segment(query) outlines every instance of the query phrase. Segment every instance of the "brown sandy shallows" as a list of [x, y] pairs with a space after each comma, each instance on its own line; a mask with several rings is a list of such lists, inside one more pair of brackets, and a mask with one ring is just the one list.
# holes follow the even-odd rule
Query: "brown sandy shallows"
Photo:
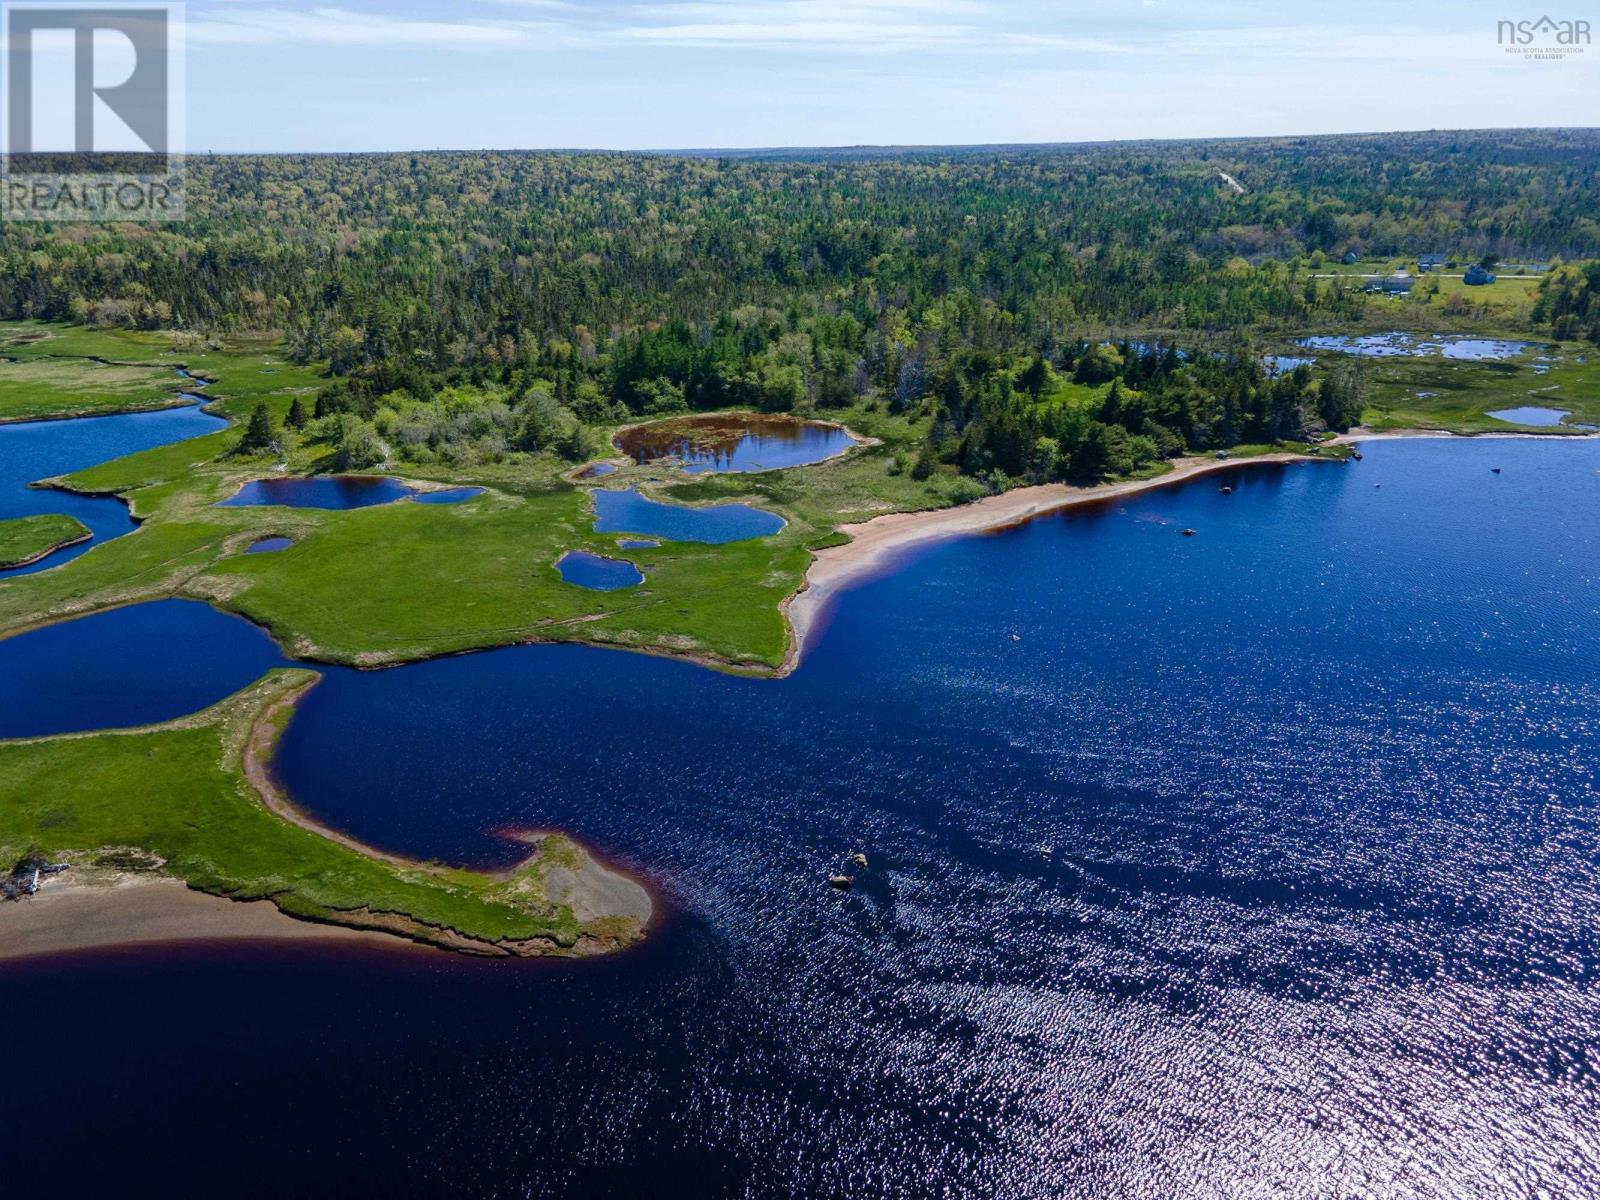
[[36, 896], [4, 906], [4, 937], [0, 939], [0, 961], [125, 946], [148, 946], [201, 941], [233, 940], [349, 942], [414, 947], [387, 934], [300, 921], [283, 913], [270, 901], [239, 902], [189, 889], [181, 880], [154, 874], [98, 873], [81, 874], [76, 868], [69, 876], [49, 879]]
[[1277, 453], [1237, 460], [1193, 457], [1176, 460], [1171, 471], [1150, 479], [1081, 486], [1050, 484], [1019, 488], [956, 508], [884, 515], [865, 522], [838, 527], [852, 539], [849, 543], [816, 551], [803, 586], [784, 606], [792, 632], [790, 651], [779, 674], [791, 674], [804, 654], [808, 638], [835, 595], [842, 589], [886, 567], [892, 559], [914, 547], [1015, 526], [1044, 515], [1170, 486], [1204, 475], [1266, 463], [1342, 461], [1297, 453]]

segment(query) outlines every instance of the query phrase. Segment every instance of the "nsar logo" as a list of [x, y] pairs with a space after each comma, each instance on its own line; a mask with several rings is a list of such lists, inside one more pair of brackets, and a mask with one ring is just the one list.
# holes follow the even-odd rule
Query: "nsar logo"
[[1558, 20], [1546, 15], [1533, 20], [1502, 20], [1498, 22], [1497, 35], [1499, 44], [1509, 53], [1516, 54], [1530, 60], [1557, 60], [1582, 53], [1584, 48], [1592, 44], [1592, 28], [1590, 20]]

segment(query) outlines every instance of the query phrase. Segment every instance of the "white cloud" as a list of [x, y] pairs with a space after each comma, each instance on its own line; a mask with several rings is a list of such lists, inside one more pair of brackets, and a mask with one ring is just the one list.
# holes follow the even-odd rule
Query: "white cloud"
[[[638, 6], [628, 11], [635, 22], [614, 31], [621, 40], [680, 46], [731, 46], [869, 52], [949, 49], [972, 45], [984, 35], [979, 19], [993, 17], [992, 6], [982, 0], [757, 0], [747, 3], [730, 0], [686, 0], [682, 2]], [[639, 17], [653, 19], [639, 24]]]
[[1064, 55], [1165, 60], [1212, 56], [1224, 76], [1253, 59], [1321, 61], [1405, 61], [1494, 54], [1493, 34], [1364, 21], [1329, 27], [1282, 15], [1266, 24], [1241, 19], [1230, 0], [1202, 0], [1184, 12], [1182, 24], [1136, 16], [1146, 8], [1135, 0], [1121, 0], [1116, 19], [1092, 14], [1098, 0], [1028, 6], [983, 0], [657, 0], [642, 4], [575, 4], [568, 0], [479, 0], [478, 16], [410, 17], [327, 6], [300, 9], [278, 0], [229, 0], [226, 7], [198, 14], [191, 8], [187, 41], [196, 46], [323, 46], [505, 49], [583, 48], [602, 55], [608, 47], [717, 48], [857, 55], [922, 53], [973, 58]]
[[361, 13], [335, 8], [302, 10], [251, 7], [215, 11], [186, 23], [186, 42], [193, 46], [255, 46], [268, 45], [401, 47], [469, 47], [530, 46], [547, 43], [562, 31], [560, 27], [544, 21], [428, 20]]
[[939, 49], [961, 47], [976, 32], [962, 27], [936, 27], [860, 22], [821, 25], [803, 22], [721, 22], [625, 28], [617, 33], [623, 39], [659, 44], [700, 47], [729, 46], [878, 52]]

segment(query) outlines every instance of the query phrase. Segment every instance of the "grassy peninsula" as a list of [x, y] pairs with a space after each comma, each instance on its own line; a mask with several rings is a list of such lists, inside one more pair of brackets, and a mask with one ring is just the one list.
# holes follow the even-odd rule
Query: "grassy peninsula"
[[128, 349], [125, 341], [82, 326], [46, 326], [33, 322], [8, 323], [0, 337], [0, 423], [83, 416], [161, 408], [181, 403], [180, 391], [184, 382], [173, 369], [153, 361], [124, 361], [117, 357]]
[[0, 742], [0, 791], [9, 798], [0, 813], [0, 858], [9, 863], [27, 852], [72, 863], [79, 879], [107, 871], [148, 871], [178, 879], [194, 889], [240, 901], [266, 899], [293, 917], [396, 934], [458, 950], [486, 954], [580, 954], [624, 945], [641, 935], [650, 904], [637, 885], [600, 870], [576, 844], [558, 836], [544, 837], [522, 867], [500, 876], [404, 860], [349, 843], [289, 818], [260, 772], [296, 696], [316, 681], [312, 671], [279, 671], [202, 713], [161, 725], [97, 733]]
[[78, 519], [62, 514], [40, 514], [40, 515], [0, 520], [0, 569], [24, 566], [40, 560], [59, 549], [88, 539], [92, 534]]

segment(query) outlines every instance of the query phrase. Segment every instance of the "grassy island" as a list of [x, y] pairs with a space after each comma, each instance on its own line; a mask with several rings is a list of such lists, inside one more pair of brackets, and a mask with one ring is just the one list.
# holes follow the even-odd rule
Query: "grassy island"
[[191, 888], [236, 900], [269, 900], [285, 913], [308, 920], [382, 931], [475, 954], [585, 954], [627, 944], [641, 935], [651, 904], [638, 885], [602, 869], [576, 844], [561, 836], [542, 837], [526, 863], [503, 876], [407, 861], [328, 834], [292, 810], [271, 784], [264, 765], [298, 695], [317, 680], [314, 672], [278, 671], [207, 711], [161, 725], [125, 730], [0, 742], [0, 854], [8, 864], [28, 852], [72, 863], [79, 879], [104, 871], [149, 871], [181, 880]]

